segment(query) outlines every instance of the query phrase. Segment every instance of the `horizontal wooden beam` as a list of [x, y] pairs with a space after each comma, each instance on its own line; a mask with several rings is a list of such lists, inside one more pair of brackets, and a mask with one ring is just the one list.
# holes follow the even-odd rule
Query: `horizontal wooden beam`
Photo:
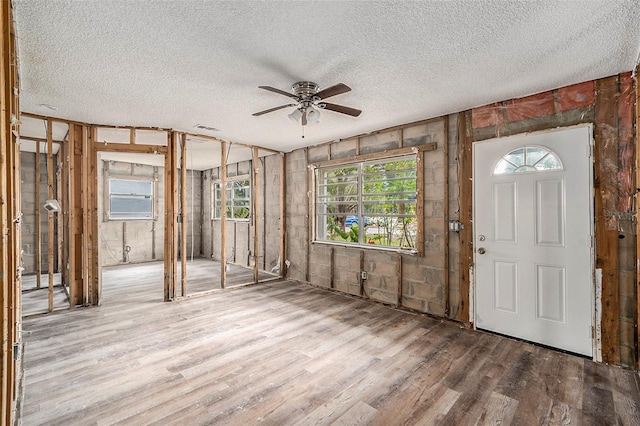
[[156, 154], [166, 154], [168, 150], [167, 146], [157, 145], [129, 144], [102, 142], [96, 142], [93, 144], [96, 151], [107, 152], [141, 153]]

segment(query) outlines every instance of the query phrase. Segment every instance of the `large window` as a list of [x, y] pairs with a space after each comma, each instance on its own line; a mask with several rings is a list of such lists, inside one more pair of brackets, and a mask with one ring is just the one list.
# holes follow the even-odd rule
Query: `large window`
[[[251, 197], [250, 180], [247, 176], [242, 178], [230, 180], [226, 182], [226, 216], [228, 219], [241, 220], [248, 220], [250, 216]], [[212, 216], [215, 220], [221, 218], [221, 206], [222, 202], [221, 191], [221, 183], [217, 182], [213, 184], [213, 214]]]
[[152, 180], [138, 180], [115, 178], [109, 178], [109, 220], [116, 220], [154, 219], [153, 205], [154, 185]]
[[322, 241], [361, 245], [376, 245], [386, 247], [409, 249], [416, 248], [417, 223], [416, 210], [416, 171], [417, 163], [416, 154], [396, 158], [362, 162], [339, 166], [324, 167], [316, 169], [316, 241]]

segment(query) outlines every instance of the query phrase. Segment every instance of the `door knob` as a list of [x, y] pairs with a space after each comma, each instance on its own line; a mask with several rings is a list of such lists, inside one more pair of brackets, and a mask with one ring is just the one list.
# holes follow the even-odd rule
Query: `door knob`
[[479, 247], [481, 248], [478, 248], [477, 252], [481, 255], [485, 254], [486, 252], [485, 248]]

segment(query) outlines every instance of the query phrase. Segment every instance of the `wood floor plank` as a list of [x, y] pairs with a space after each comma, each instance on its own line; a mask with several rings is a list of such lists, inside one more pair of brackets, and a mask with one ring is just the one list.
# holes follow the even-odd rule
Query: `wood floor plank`
[[[639, 424], [640, 396], [638, 374], [496, 335], [464, 329], [457, 324], [405, 312], [375, 303], [289, 281], [274, 281], [252, 286], [236, 287], [203, 296], [166, 303], [162, 301], [162, 264], [106, 268], [103, 277], [103, 306], [77, 309], [23, 319], [25, 392], [21, 421], [25, 425], [167, 425], [228, 424], [307, 425], [352, 424], [382, 425], [553, 424]], [[206, 286], [206, 273], [197, 276]]]

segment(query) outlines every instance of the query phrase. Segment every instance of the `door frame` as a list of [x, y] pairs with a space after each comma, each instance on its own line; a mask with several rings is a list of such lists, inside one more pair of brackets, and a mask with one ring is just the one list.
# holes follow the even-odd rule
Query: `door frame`
[[[476, 144], [508, 139], [524, 138], [541, 134], [560, 132], [577, 128], [587, 128], [589, 137], [588, 154], [590, 159], [589, 166], [589, 231], [591, 244], [590, 251], [590, 274], [591, 278], [590, 293], [591, 324], [592, 330], [592, 361], [602, 362], [602, 345], [601, 328], [602, 306], [601, 298], [602, 290], [602, 270], [596, 269], [595, 224], [595, 197], [594, 178], [595, 172], [594, 155], [595, 137], [594, 133], [595, 127], [593, 123], [586, 123], [571, 126], [561, 127], [532, 132], [521, 133], [472, 142], [471, 150], [472, 186], [472, 223], [476, 223], [476, 192], [475, 177], [477, 176], [475, 162], [475, 148]], [[476, 278], [475, 269], [477, 253], [476, 242], [476, 227], [474, 226], [471, 233], [472, 245], [472, 263], [469, 269], [469, 318], [473, 329], [477, 331], [477, 315]]]

